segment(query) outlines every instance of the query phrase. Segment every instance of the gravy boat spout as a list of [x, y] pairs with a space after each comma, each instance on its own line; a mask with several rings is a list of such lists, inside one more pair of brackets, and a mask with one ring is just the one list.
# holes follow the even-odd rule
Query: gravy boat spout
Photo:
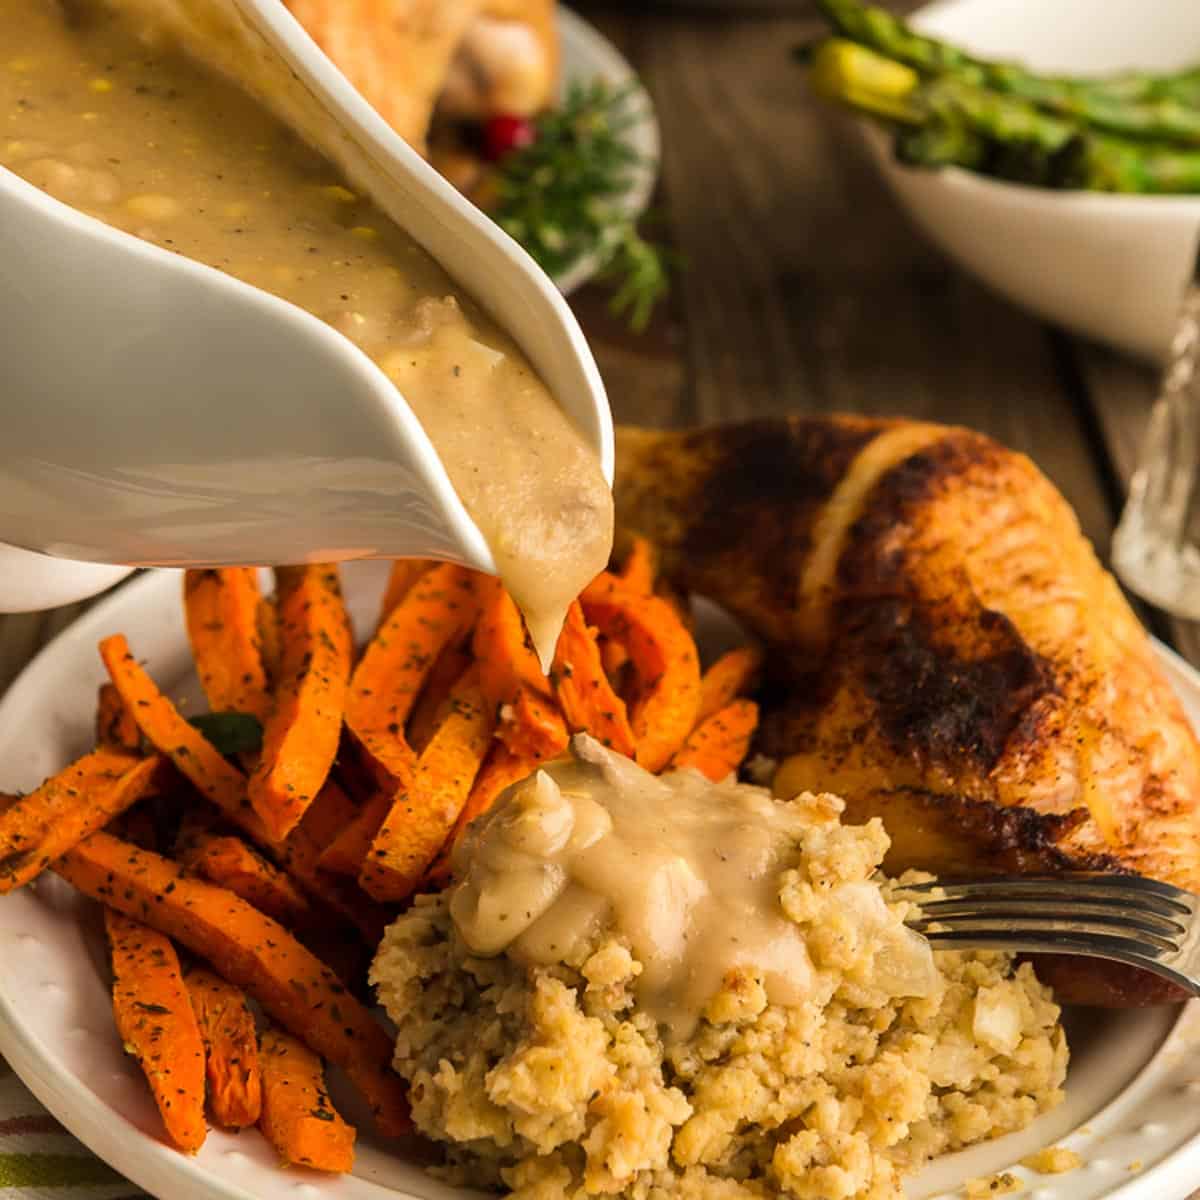
[[[0, 293], [6, 351], [0, 356], [0, 392], [7, 402], [0, 456], [0, 541], [58, 559], [136, 566], [200, 566], [419, 556], [455, 561], [494, 574], [495, 561], [482, 534], [455, 493], [439, 456], [394, 383], [359, 349], [327, 324], [281, 299], [83, 215], [0, 167]], [[191, 52], [240, 79], [418, 242], [513, 337], [597, 455], [606, 479], [612, 480], [612, 419], [598, 371], [578, 325], [557, 289], [522, 249], [435, 172], [359, 96], [277, 0], [128, 0], [126, 7], [167, 12]], [[88, 595], [111, 581], [111, 571], [77, 572], [78, 584], [65, 582], [77, 565], [24, 555], [7, 561], [0, 547], [0, 610], [13, 611]]]

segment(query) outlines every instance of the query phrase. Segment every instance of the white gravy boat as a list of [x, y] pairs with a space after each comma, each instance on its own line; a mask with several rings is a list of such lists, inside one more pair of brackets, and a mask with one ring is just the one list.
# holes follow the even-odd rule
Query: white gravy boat
[[[0, 449], [0, 571], [0, 612], [45, 607], [93, 595], [134, 566], [195, 566], [415, 556], [452, 560], [494, 574], [492, 553], [454, 491], [436, 451], [394, 384], [350, 341], [313, 316], [271, 295], [79, 214], [0, 167], [0, 394], [6, 403]], [[225, 68], [258, 81], [257, 91], [434, 257], [511, 334], [598, 455], [606, 478], [612, 478], [613, 427], [603, 384], [579, 326], [553, 283], [519, 246], [445, 181], [372, 110], [277, 0], [154, 0], [183, 21], [203, 25]]]

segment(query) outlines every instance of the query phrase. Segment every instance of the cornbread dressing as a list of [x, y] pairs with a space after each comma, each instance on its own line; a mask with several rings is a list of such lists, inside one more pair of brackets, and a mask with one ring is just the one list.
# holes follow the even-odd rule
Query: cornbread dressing
[[4, 0], [0, 11], [0, 163], [54, 197], [119, 229], [235, 276], [323, 318], [368, 354], [395, 382], [429, 435], [462, 501], [482, 532], [543, 656], [551, 654], [566, 607], [607, 561], [612, 539], [612, 500], [596, 457], [517, 348], [410, 237], [344, 182], [335, 169], [236, 84], [192, 59], [136, 5], [111, 7], [105, 0]]
[[[801, 812], [778, 803], [765, 791], [731, 782], [713, 785], [698, 772], [682, 771], [657, 778], [586, 737], [578, 737], [574, 756], [555, 761], [514, 789], [502, 809], [476, 823], [471, 844], [460, 846], [455, 870], [463, 877], [450, 899], [450, 911], [464, 944], [480, 955], [506, 951], [519, 962], [549, 966], [566, 960], [607, 928], [625, 940], [642, 968], [635, 989], [637, 1004], [659, 1022], [668, 1041], [689, 1037], [727, 974], [744, 968], [758, 974], [770, 1004], [796, 1005], [812, 990], [814, 970], [803, 935], [778, 904], [778, 877], [806, 822]], [[861, 909], [875, 901], [878, 930], [890, 933], [881, 949], [894, 973], [896, 994], [926, 995], [937, 985], [931, 950], [924, 939], [888, 919], [878, 892], [868, 889], [852, 901]]]
[[[787, 804], [747, 786], [709, 784], [692, 771], [657, 779], [582, 736], [572, 743], [573, 757], [512, 788], [470, 833], [455, 863], [455, 886], [439, 896], [423, 896], [388, 929], [371, 973], [380, 998], [398, 1028], [394, 1066], [409, 1080], [416, 1126], [446, 1148], [442, 1173], [455, 1183], [507, 1190], [522, 1200], [618, 1195], [636, 1200], [902, 1200], [902, 1178], [938, 1154], [1023, 1127], [1059, 1100], [1068, 1055], [1055, 1004], [1029, 968], [1004, 955], [934, 952], [903, 924], [908, 905], [876, 871], [889, 842], [879, 822], [843, 827], [837, 797], [806, 794]], [[797, 977], [780, 981], [784, 958]]]

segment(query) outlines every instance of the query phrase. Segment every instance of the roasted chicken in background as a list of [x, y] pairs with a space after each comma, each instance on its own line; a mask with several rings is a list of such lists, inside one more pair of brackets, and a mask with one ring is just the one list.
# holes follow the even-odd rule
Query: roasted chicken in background
[[[760, 752], [777, 761], [777, 792], [834, 791], [847, 800], [849, 820], [882, 816], [892, 840], [888, 871], [917, 866], [944, 874], [998, 872], [1133, 871], [1200, 892], [1200, 746], [1138, 620], [1084, 538], [1069, 504], [1029, 460], [968, 429], [850, 416], [761, 421], [689, 432], [619, 431], [615, 490], [620, 528], [647, 536], [661, 548], [665, 576], [727, 608], [768, 645], [778, 673], [764, 697]], [[1115, 965], [1061, 959], [1046, 971], [1067, 1001], [1126, 1003], [1163, 996]]]

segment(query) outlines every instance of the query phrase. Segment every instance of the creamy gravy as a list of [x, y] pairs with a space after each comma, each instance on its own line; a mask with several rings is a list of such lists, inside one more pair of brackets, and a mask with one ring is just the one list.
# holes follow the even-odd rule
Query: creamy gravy
[[519, 961], [546, 965], [567, 961], [607, 927], [625, 937], [642, 970], [637, 983], [638, 1003], [661, 1023], [670, 1039], [688, 1037], [729, 971], [738, 967], [759, 972], [771, 1003], [796, 1004], [810, 991], [814, 971], [801, 929], [784, 915], [779, 898], [781, 872], [793, 859], [806, 818], [762, 789], [728, 782], [714, 785], [693, 771], [656, 777], [581, 734], [572, 741], [572, 757], [554, 761], [513, 789], [491, 814], [477, 822], [458, 852], [450, 910], [461, 937], [474, 953], [490, 956], [505, 952]]
[[516, 347], [415, 242], [342, 182], [335, 170], [241, 89], [144, 32], [135, 17], [110, 11], [98, 0], [3, 0], [0, 4], [0, 163], [66, 203], [127, 232], [225, 272], [302, 307], [335, 327], [372, 357], [400, 388], [432, 440], [462, 501], [484, 535], [544, 659], [550, 655], [567, 605], [606, 563], [612, 540], [612, 500], [595, 456]]

